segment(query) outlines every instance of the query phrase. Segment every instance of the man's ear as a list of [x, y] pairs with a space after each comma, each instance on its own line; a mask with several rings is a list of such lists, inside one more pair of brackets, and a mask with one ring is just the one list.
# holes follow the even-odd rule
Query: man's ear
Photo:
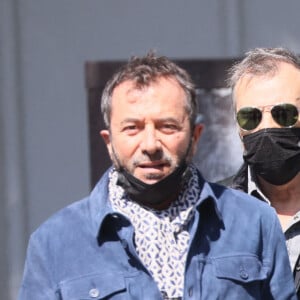
[[106, 145], [110, 143], [110, 135], [109, 130], [105, 129], [106, 130], [101, 130], [99, 133], [102, 138], [104, 141]]
[[197, 145], [203, 130], [204, 126], [203, 124], [196, 124], [193, 131], [192, 138], [192, 155], [195, 155], [197, 149]]
[[106, 130], [101, 130], [99, 133], [105, 143], [107, 147], [108, 152], [111, 158], [111, 141], [110, 134], [109, 130], [105, 129]]

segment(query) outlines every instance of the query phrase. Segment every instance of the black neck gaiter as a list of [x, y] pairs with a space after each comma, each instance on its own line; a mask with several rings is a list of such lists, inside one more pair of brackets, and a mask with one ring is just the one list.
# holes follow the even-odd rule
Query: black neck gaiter
[[285, 184], [294, 178], [300, 170], [300, 128], [269, 128], [267, 129], [263, 129], [257, 132], [244, 136], [243, 141], [245, 149], [243, 157], [246, 162], [254, 173], [273, 185], [281, 185]]
[[167, 199], [169, 199], [177, 194], [182, 186], [183, 182], [189, 179], [191, 175], [186, 163], [184, 162], [172, 173], [163, 179], [153, 184], [147, 184], [138, 179], [129, 173], [122, 167], [118, 172], [118, 179], [117, 184], [124, 188], [130, 198], [134, 201], [146, 206], [150, 205], [156, 205], [161, 203]]

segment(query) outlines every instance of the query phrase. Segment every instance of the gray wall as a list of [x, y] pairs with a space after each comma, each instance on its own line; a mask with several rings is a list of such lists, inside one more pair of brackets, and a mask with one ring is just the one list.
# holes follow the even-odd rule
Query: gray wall
[[86, 60], [126, 59], [133, 54], [143, 54], [150, 48], [156, 48], [159, 53], [175, 58], [211, 58], [241, 56], [247, 49], [258, 46], [287, 46], [300, 54], [299, 19], [300, 4], [299, 0], [253, 0], [249, 1], [235, 0], [155, 0], [149, 1], [131, 0], [0, 0], [0, 163], [1, 188], [0, 239], [1, 244], [0, 263], [0, 299], [15, 299], [21, 276], [28, 236], [43, 220], [60, 208], [89, 193], [89, 168], [87, 115], [83, 65]]

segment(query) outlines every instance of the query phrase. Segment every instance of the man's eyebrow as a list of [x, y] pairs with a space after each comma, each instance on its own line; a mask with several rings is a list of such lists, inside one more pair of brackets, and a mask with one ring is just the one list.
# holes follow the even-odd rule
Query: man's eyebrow
[[[168, 117], [162, 118], [158, 117], [154, 119], [156, 120], [154, 121], [161, 122], [175, 122], [179, 123], [180, 121], [176, 118], [172, 117]], [[121, 125], [123, 123], [138, 122], [141, 122], [142, 120], [143, 119], [135, 118], [126, 118], [121, 121]]]
[[121, 123], [121, 124], [128, 123], [133, 123], [141, 121], [140, 119], [136, 118], [126, 118], [122, 120]]
[[180, 122], [177, 118], [171, 117], [167, 117], [165, 118], [157, 118], [157, 121], [162, 122], [171, 122], [180, 123]]

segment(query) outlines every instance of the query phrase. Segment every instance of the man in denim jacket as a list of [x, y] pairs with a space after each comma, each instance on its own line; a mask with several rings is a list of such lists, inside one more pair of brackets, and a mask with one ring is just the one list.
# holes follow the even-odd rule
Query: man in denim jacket
[[23, 280], [19, 300], [98, 299], [135, 299], [139, 300], [184, 299], [270, 299], [283, 300], [296, 298], [283, 235], [275, 211], [267, 205], [256, 201], [244, 193], [206, 182], [191, 161], [203, 127], [196, 123], [197, 109], [194, 86], [186, 72], [166, 58], [150, 53], [144, 57], [134, 57], [108, 81], [102, 97], [102, 112], [107, 128], [100, 133], [107, 146], [113, 165], [104, 175], [88, 197], [60, 211], [43, 224], [30, 238]]

